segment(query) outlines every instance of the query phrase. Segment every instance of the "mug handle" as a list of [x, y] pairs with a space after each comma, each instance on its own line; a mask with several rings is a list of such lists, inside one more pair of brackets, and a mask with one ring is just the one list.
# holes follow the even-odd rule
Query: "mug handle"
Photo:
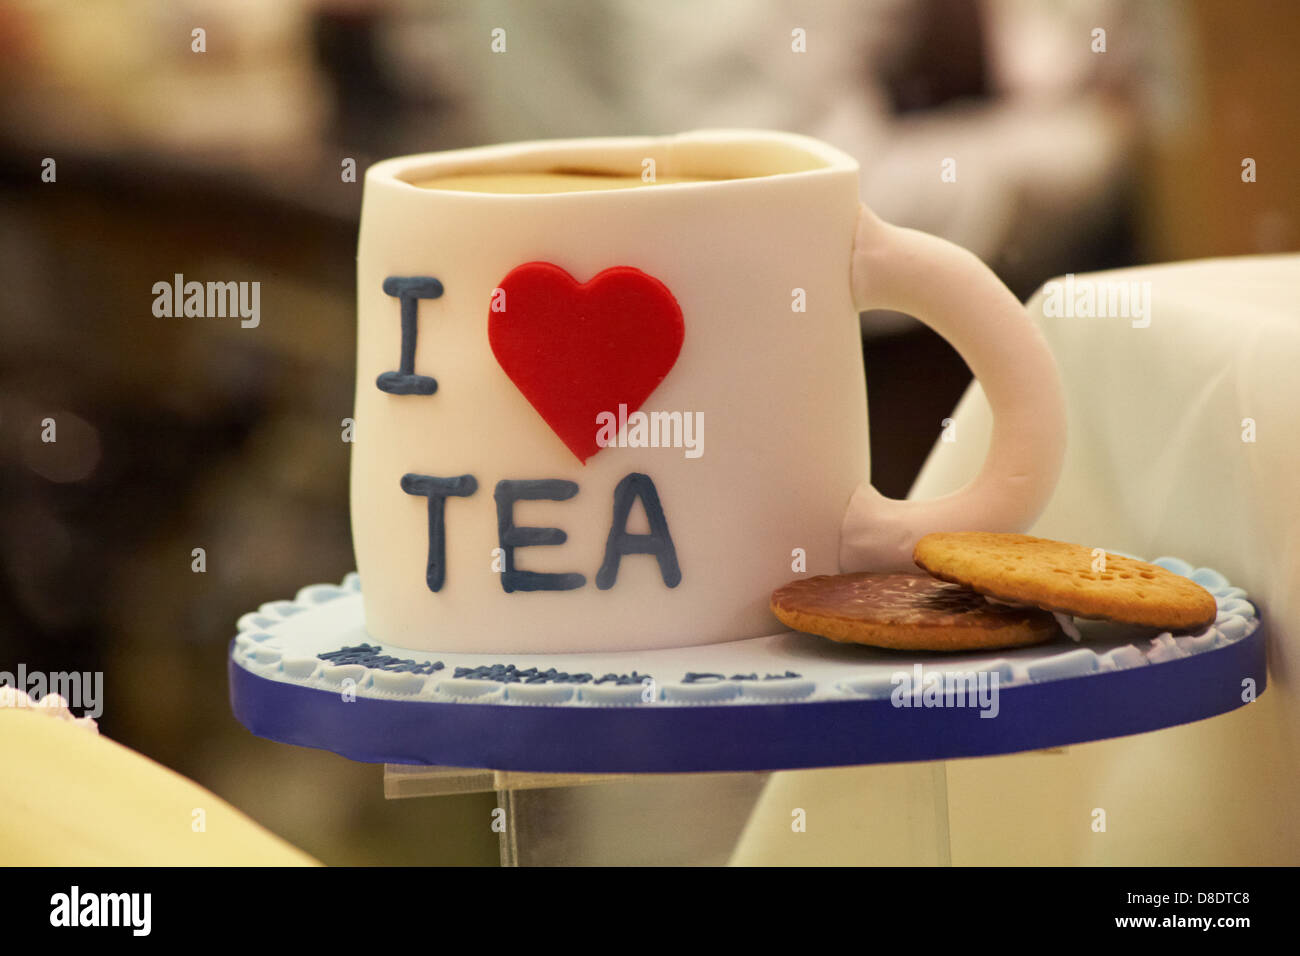
[[870, 483], [861, 484], [852, 496], [841, 528], [840, 571], [916, 569], [911, 556], [917, 538], [934, 531], [1023, 531], [1033, 523], [1049, 501], [1063, 466], [1066, 437], [1065, 399], [1055, 360], [1042, 334], [1013, 294], [974, 254], [954, 244], [922, 232], [889, 225], [862, 204], [852, 253], [851, 284], [854, 302], [859, 311], [886, 309], [914, 315], [944, 337], [963, 357], [985, 391], [994, 416], [991, 445], [980, 474], [958, 491], [933, 500], [897, 500], [884, 497]]

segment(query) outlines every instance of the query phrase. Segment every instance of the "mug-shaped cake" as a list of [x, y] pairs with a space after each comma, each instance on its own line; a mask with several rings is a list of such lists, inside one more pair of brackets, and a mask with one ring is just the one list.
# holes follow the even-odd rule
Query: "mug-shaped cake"
[[[909, 568], [915, 539], [935, 530], [1025, 530], [1045, 505], [1061, 468], [1065, 437], [1063, 396], [1051, 354], [1018, 301], [973, 255], [937, 238], [884, 224], [859, 202], [857, 162], [816, 139], [773, 132], [707, 131], [668, 137], [533, 142], [390, 159], [366, 173], [358, 262], [358, 368], [350, 507], [368, 631], [378, 640], [410, 649], [522, 653], [641, 649], [711, 643], [779, 632], [767, 606], [771, 590], [798, 575]], [[997, 417], [989, 456], [979, 476], [956, 494], [931, 502], [886, 500], [869, 485], [867, 406], [857, 313], [876, 307], [917, 315], [957, 347], [985, 388]]]

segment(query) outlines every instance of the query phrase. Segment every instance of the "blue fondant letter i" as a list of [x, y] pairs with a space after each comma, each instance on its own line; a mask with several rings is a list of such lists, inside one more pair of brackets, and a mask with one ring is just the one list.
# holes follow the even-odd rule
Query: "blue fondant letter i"
[[444, 293], [442, 283], [436, 278], [424, 276], [408, 277], [390, 276], [383, 281], [383, 292], [399, 299], [400, 305], [401, 340], [399, 370], [381, 373], [375, 383], [381, 391], [399, 395], [431, 395], [437, 390], [437, 382], [433, 377], [415, 374], [414, 364], [418, 330], [418, 300], [423, 299], [436, 299]]

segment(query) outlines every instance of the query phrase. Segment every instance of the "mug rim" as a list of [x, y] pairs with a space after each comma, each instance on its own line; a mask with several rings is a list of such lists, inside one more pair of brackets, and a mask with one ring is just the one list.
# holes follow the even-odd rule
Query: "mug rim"
[[[667, 189], [717, 189], [757, 182], [801, 180], [834, 173], [859, 172], [859, 163], [845, 152], [812, 137], [780, 131], [747, 129], [708, 129], [658, 136], [595, 137], [522, 141], [392, 157], [368, 166], [365, 176], [366, 187], [385, 186], [427, 195], [468, 197], [477, 200], [556, 200], [593, 194], [590, 190], [543, 193], [515, 192], [472, 192], [417, 185], [416, 180], [470, 173], [515, 173], [568, 171], [579, 165], [590, 165], [592, 171], [623, 175], [640, 175], [640, 166], [620, 168], [616, 158], [640, 159], [653, 155], [673, 160], [660, 176], [690, 175], [671, 171], [679, 161], [689, 164], [712, 148], [727, 151], [771, 147], [784, 148], [791, 161], [783, 165], [796, 167], [795, 157], [809, 164], [803, 168], [782, 168], [751, 174], [721, 174], [703, 181], [659, 184], [652, 194]], [[644, 190], [618, 190], [624, 196]], [[582, 162], [587, 153], [596, 161]]]

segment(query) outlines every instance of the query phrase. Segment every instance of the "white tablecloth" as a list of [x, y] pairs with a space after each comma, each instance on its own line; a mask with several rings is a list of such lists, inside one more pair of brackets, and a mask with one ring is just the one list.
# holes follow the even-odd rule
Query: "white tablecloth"
[[[1140, 283], [1129, 290], [1150, 296], [1149, 317], [1058, 315], [1050, 282], [1028, 304], [1058, 358], [1067, 393], [1070, 434], [1063, 480], [1033, 533], [1151, 557], [1169, 554], [1218, 569], [1250, 592], [1269, 629], [1270, 685], [1259, 700], [1230, 714], [1173, 729], [1042, 753], [948, 762], [947, 775], [953, 863], [1295, 864], [1300, 861], [1300, 552], [1300, 255], [1188, 262], [1075, 277], [1104, 292], [1108, 283]], [[896, 783], [904, 768], [876, 766], [828, 774], [775, 774], [749, 821], [734, 858], [736, 862], [907, 862], [907, 848], [881, 849], [873, 833], [912, 812]], [[912, 492], [918, 498], [951, 492], [975, 474], [985, 453], [992, 417], [977, 383], [957, 406], [955, 442], [937, 443]], [[807, 833], [791, 832], [791, 807], [808, 813]], [[1105, 832], [1094, 829], [1098, 809], [1104, 811]], [[863, 826], [866, 813], [878, 826]]]

